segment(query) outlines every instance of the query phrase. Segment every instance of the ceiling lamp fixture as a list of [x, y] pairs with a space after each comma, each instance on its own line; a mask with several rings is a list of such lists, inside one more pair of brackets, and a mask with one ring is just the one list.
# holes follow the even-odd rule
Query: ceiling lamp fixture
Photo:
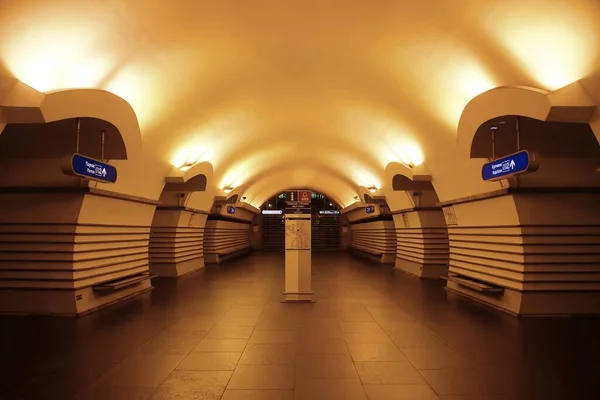
[[373, 193], [377, 191], [378, 189], [378, 188], [374, 186], [371, 186], [367, 188], [371, 193]]
[[235, 188], [229, 187], [231, 186], [227, 186], [222, 189], [225, 193], [229, 193]]

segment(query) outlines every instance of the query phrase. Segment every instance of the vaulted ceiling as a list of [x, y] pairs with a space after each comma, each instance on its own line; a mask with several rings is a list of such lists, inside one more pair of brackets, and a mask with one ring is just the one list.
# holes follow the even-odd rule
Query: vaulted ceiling
[[530, 86], [551, 91], [597, 73], [600, 31], [600, 3], [595, 0], [457, 0], [387, 1], [295, 0], [223, 1], [187, 0], [166, 1], [126, 0], [3, 0], [0, 4], [0, 57], [7, 72], [40, 92], [72, 88], [100, 88], [120, 96], [132, 106], [140, 124], [144, 152], [166, 168], [179, 167], [205, 161], [212, 163], [217, 187], [237, 188], [257, 205], [277, 191], [295, 185], [323, 190], [346, 206], [352, 202], [360, 186], [380, 188], [384, 184], [385, 168], [392, 161], [413, 167], [425, 163], [432, 174], [440, 198], [454, 196], [461, 176], [474, 181], [480, 172], [456, 151], [457, 123], [466, 104], [477, 95], [499, 86]]

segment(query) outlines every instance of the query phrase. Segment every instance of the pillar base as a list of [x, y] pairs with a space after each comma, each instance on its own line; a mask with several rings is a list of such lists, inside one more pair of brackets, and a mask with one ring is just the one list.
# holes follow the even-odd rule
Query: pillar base
[[286, 292], [281, 293], [283, 296], [282, 303], [316, 303], [313, 299], [314, 292], [306, 292], [298, 293]]
[[600, 292], [579, 292], [571, 291], [559, 292], [553, 291], [523, 292], [505, 288], [503, 293], [486, 294], [461, 286], [454, 282], [448, 280], [446, 290], [462, 297], [468, 298], [512, 315], [523, 317], [558, 317], [581, 316], [600, 316]]
[[448, 270], [448, 266], [443, 264], [425, 264], [417, 262], [401, 259], [396, 259], [395, 269], [417, 278], [426, 279], [439, 279], [440, 276], [447, 274]]
[[74, 290], [17, 289], [19, 290], [4, 289], [0, 290], [0, 314], [42, 315], [72, 317], [81, 316], [154, 289], [149, 279], [138, 284], [113, 292], [96, 292], [90, 287]]

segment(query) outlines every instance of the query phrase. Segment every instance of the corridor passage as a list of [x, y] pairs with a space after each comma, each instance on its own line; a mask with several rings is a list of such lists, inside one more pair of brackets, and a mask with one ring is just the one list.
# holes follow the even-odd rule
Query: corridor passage
[[81, 318], [64, 318], [0, 316], [0, 399], [130, 399], [316, 400], [469, 399], [594, 399], [600, 394], [600, 319], [558, 318], [519, 319], [447, 293], [441, 281], [418, 281], [390, 268], [373, 265], [342, 253], [314, 254], [312, 283], [317, 297], [314, 304], [280, 304], [284, 260], [280, 255], [258, 253], [230, 264], [203, 271], [178, 280], [154, 280], [155, 290]]

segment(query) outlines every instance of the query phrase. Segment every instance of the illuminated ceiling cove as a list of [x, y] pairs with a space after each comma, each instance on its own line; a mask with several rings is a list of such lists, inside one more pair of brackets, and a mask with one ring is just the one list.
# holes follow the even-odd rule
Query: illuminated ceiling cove
[[[313, 1], [246, 1], [226, 2], [195, 0], [162, 1], [8, 0], [0, 1], [0, 53], [3, 69], [40, 93], [72, 88], [95, 88], [107, 90], [125, 99], [134, 109], [140, 125], [145, 156], [158, 162], [162, 180], [172, 167], [187, 169], [200, 162], [210, 162], [214, 168], [213, 186], [233, 189], [255, 206], [283, 188], [304, 186], [321, 190], [344, 206], [351, 204], [363, 187], [384, 188], [385, 167], [393, 161], [413, 168], [425, 163], [441, 200], [480, 188], [477, 168], [456, 149], [457, 124], [466, 104], [479, 94], [500, 86], [527, 86], [552, 91], [597, 74], [600, 28], [600, 3], [595, 0], [533, 0]], [[159, 198], [160, 186], [150, 185], [139, 194]]]

